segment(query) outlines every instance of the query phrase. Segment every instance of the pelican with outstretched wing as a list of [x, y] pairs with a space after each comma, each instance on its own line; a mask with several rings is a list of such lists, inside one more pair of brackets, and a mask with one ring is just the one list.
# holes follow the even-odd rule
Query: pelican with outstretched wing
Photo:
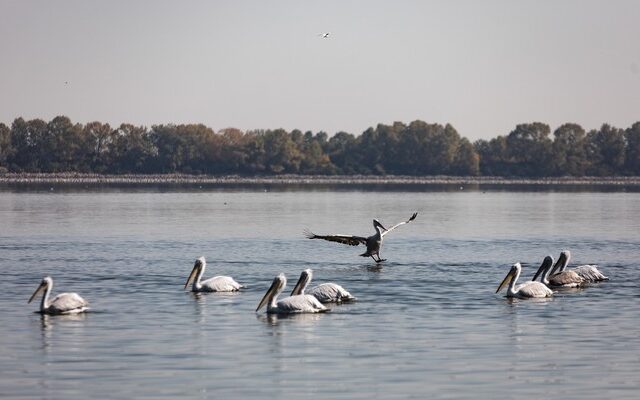
[[313, 272], [311, 269], [305, 269], [301, 274], [299, 279], [291, 293], [291, 296], [299, 295], [303, 294], [312, 295], [322, 303], [341, 302], [346, 302], [355, 300], [356, 298], [340, 285], [333, 283], [324, 283], [314, 287], [305, 292], [306, 288], [312, 280]]
[[514, 263], [510, 270], [501, 283], [496, 291], [497, 294], [508, 282], [509, 284], [507, 292], [507, 297], [524, 298], [538, 298], [549, 297], [553, 295], [553, 291], [548, 288], [545, 284], [535, 281], [528, 281], [516, 286], [516, 283], [521, 273], [521, 263]]
[[48, 276], [43, 278], [39, 286], [27, 302], [31, 303], [36, 296], [42, 291], [44, 291], [40, 306], [40, 313], [45, 314], [75, 314], [85, 312], [88, 308], [88, 302], [76, 293], [61, 293], [49, 301], [49, 296], [53, 286], [53, 281], [51, 277]]
[[215, 276], [203, 281], [201, 279], [206, 267], [206, 262], [205, 257], [202, 256], [197, 259], [191, 272], [184, 286], [185, 290], [191, 281], [193, 281], [191, 292], [232, 292], [239, 291], [244, 286], [235, 281], [232, 277], [226, 276]]
[[[610, 279], [605, 276], [598, 270], [597, 265], [591, 265], [587, 264], [568, 269], [568, 271], [572, 271], [582, 278], [586, 282], [595, 282], [606, 281]], [[557, 262], [559, 266], [559, 271], [564, 271], [568, 265], [571, 258], [571, 254], [569, 250], [565, 250], [561, 252]]]
[[281, 273], [275, 277], [270, 287], [256, 308], [256, 312], [266, 305], [268, 314], [274, 314], [314, 313], [326, 312], [330, 310], [323, 305], [313, 296], [304, 294], [286, 297], [278, 301], [277, 297], [283, 290], [286, 285], [286, 279], [285, 274]]
[[380, 258], [380, 252], [382, 245], [384, 236], [400, 226], [408, 223], [414, 220], [417, 216], [417, 211], [406, 221], [401, 222], [387, 229], [376, 219], [373, 220], [373, 225], [376, 233], [368, 237], [364, 237], [351, 235], [334, 234], [330, 235], [317, 235], [307, 230], [304, 231], [306, 237], [310, 239], [321, 239], [340, 243], [355, 246], [362, 244], [366, 245], [366, 251], [359, 256], [366, 257], [370, 257], [378, 263], [386, 260]]

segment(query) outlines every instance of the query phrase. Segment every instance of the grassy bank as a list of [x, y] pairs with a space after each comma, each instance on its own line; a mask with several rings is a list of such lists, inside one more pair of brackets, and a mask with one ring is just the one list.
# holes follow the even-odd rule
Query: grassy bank
[[470, 184], [481, 185], [611, 185], [640, 186], [640, 177], [575, 177], [529, 178], [477, 177], [437, 176], [365, 176], [361, 175], [345, 176], [318, 176], [288, 175], [266, 176], [241, 176], [235, 175], [221, 176], [174, 174], [146, 175], [114, 175], [67, 173], [8, 173], [0, 175], [0, 183], [27, 184], [184, 184], [268, 184], [275, 185], [279, 184], [312, 185], [386, 185], [466, 185]]

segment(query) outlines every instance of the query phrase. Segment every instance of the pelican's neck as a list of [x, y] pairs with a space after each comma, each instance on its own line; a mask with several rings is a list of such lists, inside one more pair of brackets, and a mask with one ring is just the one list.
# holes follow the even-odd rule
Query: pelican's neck
[[543, 272], [541, 278], [541, 282], [546, 285], [550, 284], [549, 283], [548, 277], [549, 277], [551, 270], [551, 269], [553, 265], [551, 263]]
[[51, 282], [46, 285], [43, 296], [42, 296], [40, 308], [41, 312], [45, 312], [45, 311], [49, 306], [49, 296], [52, 289], [53, 283]]
[[511, 295], [515, 294], [515, 286], [518, 279], [521, 273], [521, 268], [516, 268], [516, 272], [513, 274], [510, 282], [508, 288], [508, 293]]
[[197, 291], [202, 287], [201, 283], [201, 279], [205, 269], [205, 265], [203, 263], [198, 269], [196, 276], [193, 282], [192, 289], [192, 291]]
[[281, 287], [273, 292], [270, 296], [269, 301], [267, 308], [267, 311], [277, 310], [277, 299], [279, 295], [282, 291], [284, 287]]

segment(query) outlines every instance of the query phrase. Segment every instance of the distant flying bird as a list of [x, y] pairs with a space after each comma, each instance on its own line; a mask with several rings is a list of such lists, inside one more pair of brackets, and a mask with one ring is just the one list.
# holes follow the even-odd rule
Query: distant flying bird
[[257, 307], [256, 312], [266, 305], [268, 314], [274, 314], [314, 313], [326, 312], [330, 310], [320, 303], [314, 296], [302, 294], [283, 298], [282, 300], [278, 301], [277, 297], [283, 290], [286, 285], [286, 276], [281, 272], [274, 280]]
[[521, 273], [521, 263], [514, 263], [509, 272], [503, 280], [496, 291], [497, 294], [509, 281], [507, 293], [507, 297], [524, 298], [536, 298], [549, 297], [553, 295], [553, 291], [548, 288], [545, 284], [535, 281], [528, 281], [516, 286], [516, 283]]
[[[380, 252], [384, 236], [396, 228], [412, 221], [417, 217], [417, 211], [406, 221], [397, 224], [388, 229], [383, 226], [377, 219], [373, 219], [373, 225], [376, 233], [368, 237], [362, 237], [358, 236], [337, 234], [327, 235], [317, 235], [307, 230], [304, 231], [306, 237], [310, 239], [321, 239], [336, 242], [353, 246], [358, 246], [359, 244], [363, 244], [367, 247], [366, 252], [359, 255], [363, 257], [370, 257], [379, 263], [386, 260], [380, 258]], [[377, 259], [373, 256], [377, 256]]]
[[322, 303], [341, 302], [346, 302], [355, 300], [355, 298], [345, 289], [340, 285], [333, 283], [324, 283], [312, 288], [305, 292], [306, 288], [312, 280], [313, 272], [311, 269], [305, 269], [301, 274], [299, 279], [291, 293], [291, 296], [305, 294], [312, 295]]
[[206, 267], [206, 261], [204, 257], [201, 257], [196, 260], [193, 268], [184, 286], [185, 289], [193, 279], [192, 292], [230, 292], [237, 291], [244, 287], [232, 278], [227, 276], [216, 276], [203, 281], [201, 279]]
[[322, 33], [317, 36], [321, 36], [323, 38], [329, 38], [330, 34], [329, 32], [325, 32], [327, 33]]
[[43, 278], [40, 285], [32, 295], [28, 301], [30, 304], [36, 296], [42, 291], [44, 290], [44, 294], [41, 301], [40, 308], [40, 313], [45, 314], [74, 314], [83, 312], [88, 309], [88, 302], [86, 301], [76, 293], [62, 293], [58, 295], [49, 303], [49, 296], [53, 286], [53, 281], [51, 277], [48, 276]]

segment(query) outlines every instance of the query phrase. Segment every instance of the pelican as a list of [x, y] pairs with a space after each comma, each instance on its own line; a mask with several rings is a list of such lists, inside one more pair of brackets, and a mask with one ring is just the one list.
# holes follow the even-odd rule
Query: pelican
[[[363, 257], [370, 257], [378, 263], [386, 260], [380, 258], [380, 252], [384, 236], [400, 226], [408, 223], [414, 220], [417, 215], [417, 211], [406, 221], [401, 222], [388, 229], [383, 226], [377, 219], [373, 219], [373, 225], [376, 233], [368, 237], [362, 237], [358, 236], [337, 234], [327, 235], [317, 235], [307, 230], [304, 232], [306, 237], [310, 239], [321, 239], [340, 243], [355, 246], [362, 244], [366, 245], [366, 252], [359, 255]], [[377, 256], [377, 259], [373, 256]]]
[[549, 297], [553, 295], [553, 292], [545, 285], [539, 282], [533, 281], [528, 281], [517, 286], [516, 283], [521, 273], [521, 263], [514, 263], [510, 270], [501, 283], [496, 291], [497, 294], [509, 281], [507, 293], [507, 297], [526, 298], [536, 298]]
[[286, 277], [282, 272], [274, 279], [272, 284], [263, 297], [255, 311], [258, 312], [263, 306], [267, 305], [267, 313], [272, 314], [310, 313], [326, 312], [330, 310], [323, 305], [313, 296], [304, 294], [287, 297], [279, 301], [276, 299], [283, 290], [286, 285]]
[[45, 314], [74, 314], [83, 312], [88, 309], [88, 302], [86, 301], [76, 293], [62, 293], [53, 298], [53, 300], [49, 303], [49, 296], [53, 286], [53, 281], [51, 277], [48, 276], [43, 278], [39, 286], [27, 302], [31, 303], [40, 292], [44, 290], [44, 294], [41, 301], [40, 308], [40, 313]]
[[538, 269], [531, 280], [535, 282], [540, 275], [540, 282], [544, 284], [548, 287], [550, 286], [550, 282], [549, 282], [548, 278], [551, 268], [554, 264], [554, 260], [551, 255], [547, 255]]
[[[573, 271], [587, 282], [597, 282], [609, 280], [609, 278], [605, 276], [598, 270], [597, 265], [582, 265], [569, 269], [569, 271]], [[561, 271], [565, 269], [569, 263], [571, 256], [570, 250], [565, 250], [561, 252], [557, 263], [561, 265], [560, 270]]]
[[206, 262], [205, 257], [200, 257], [195, 262], [195, 264], [184, 286], [185, 289], [192, 280], [193, 282], [191, 292], [230, 292], [237, 291], [244, 287], [232, 278], [227, 276], [216, 276], [206, 280], [200, 281], [206, 267]]
[[[355, 297], [352, 295], [340, 285], [333, 283], [323, 283], [307, 291], [306, 294], [313, 296], [322, 303], [339, 302], [345, 302], [355, 300]], [[311, 269], [305, 269], [301, 274], [299, 279], [291, 293], [292, 296], [305, 294], [305, 290], [312, 279], [313, 273]]]
[[[582, 286], [587, 281], [578, 274], [578, 273], [572, 270], [565, 270], [566, 266], [566, 256], [561, 255], [552, 268], [548, 265], [542, 276], [541, 281], [550, 287], [560, 287], [569, 288]], [[534, 277], [534, 281], [541, 272], [540, 268]]]

